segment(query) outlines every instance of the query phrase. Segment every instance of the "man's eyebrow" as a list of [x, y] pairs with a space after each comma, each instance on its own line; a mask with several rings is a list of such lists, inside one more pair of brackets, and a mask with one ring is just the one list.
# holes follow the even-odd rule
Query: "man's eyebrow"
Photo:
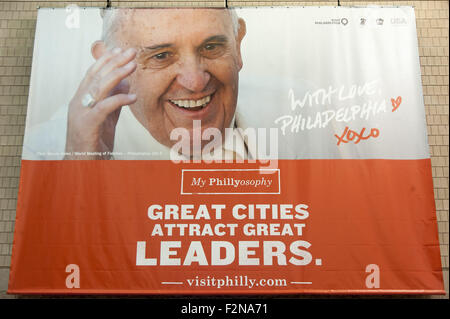
[[[215, 42], [224, 43], [228, 42], [228, 38], [224, 35], [217, 35], [209, 37], [203, 41], [202, 45], [203, 45], [209, 42]], [[167, 43], [163, 44], [159, 44], [151, 46], [144, 47], [145, 50], [156, 50], [166, 48], [173, 47], [174, 45], [170, 43]]]
[[214, 35], [216, 36], [212, 36], [204, 40], [202, 44], [204, 44], [210, 42], [217, 42], [224, 43], [228, 42], [228, 37], [224, 35]]
[[166, 43], [165, 44], [161, 44], [150, 46], [144, 47], [144, 49], [149, 50], [156, 50], [164, 48], [172, 47], [173, 45], [174, 44]]

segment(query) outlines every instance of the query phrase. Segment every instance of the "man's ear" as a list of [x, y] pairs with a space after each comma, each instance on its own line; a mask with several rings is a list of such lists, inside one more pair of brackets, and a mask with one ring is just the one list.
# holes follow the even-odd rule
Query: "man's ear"
[[93, 43], [91, 47], [91, 53], [95, 60], [98, 60], [106, 51], [107, 50], [106, 45], [103, 41], [98, 40]]
[[237, 44], [238, 60], [239, 70], [242, 68], [243, 64], [241, 53], [241, 43], [246, 33], [246, 26], [245, 21], [241, 18], [239, 18], [238, 21], [238, 29], [237, 40], [236, 38]]

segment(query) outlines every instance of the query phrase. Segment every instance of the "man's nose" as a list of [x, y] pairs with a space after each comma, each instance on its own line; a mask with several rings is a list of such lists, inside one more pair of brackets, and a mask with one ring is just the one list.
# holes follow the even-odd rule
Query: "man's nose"
[[185, 88], [192, 92], [200, 92], [204, 90], [208, 83], [210, 79], [211, 75], [207, 71], [205, 65], [203, 64], [195, 58], [187, 59], [180, 64], [180, 68], [176, 79], [179, 84]]

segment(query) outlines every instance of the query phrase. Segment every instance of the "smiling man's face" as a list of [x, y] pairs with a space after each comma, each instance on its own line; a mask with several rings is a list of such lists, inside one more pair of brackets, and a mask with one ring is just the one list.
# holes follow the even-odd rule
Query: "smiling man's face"
[[226, 10], [210, 9], [167, 9], [153, 10], [131, 10], [124, 13], [120, 20], [120, 25], [115, 37], [116, 44], [122, 48], [133, 47], [138, 49], [137, 62], [139, 67], [130, 77], [130, 92], [137, 94], [137, 102], [131, 106], [131, 110], [140, 123], [161, 143], [169, 147], [177, 142], [169, 140], [171, 131], [176, 128], [185, 128], [189, 130], [192, 138], [193, 120], [201, 120], [202, 131], [210, 127], [218, 128], [223, 134], [225, 129], [230, 126], [235, 112], [238, 92], [238, 73], [242, 67], [240, 44], [245, 32], [245, 25], [242, 20], [239, 21], [240, 27], [238, 33], [234, 32], [230, 13]]

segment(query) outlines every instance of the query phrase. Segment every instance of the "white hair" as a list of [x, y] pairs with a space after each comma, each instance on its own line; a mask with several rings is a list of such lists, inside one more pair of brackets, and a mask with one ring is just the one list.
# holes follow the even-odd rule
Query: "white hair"
[[[103, 19], [103, 25], [101, 38], [104, 42], [109, 43], [114, 43], [113, 36], [119, 27], [119, 22], [118, 15], [119, 17], [119, 12], [125, 9], [106, 8], [102, 9], [100, 13]], [[232, 7], [226, 10], [229, 12], [232, 24], [234, 34], [237, 36], [239, 28], [239, 24], [238, 19], [239, 19], [236, 12]]]

